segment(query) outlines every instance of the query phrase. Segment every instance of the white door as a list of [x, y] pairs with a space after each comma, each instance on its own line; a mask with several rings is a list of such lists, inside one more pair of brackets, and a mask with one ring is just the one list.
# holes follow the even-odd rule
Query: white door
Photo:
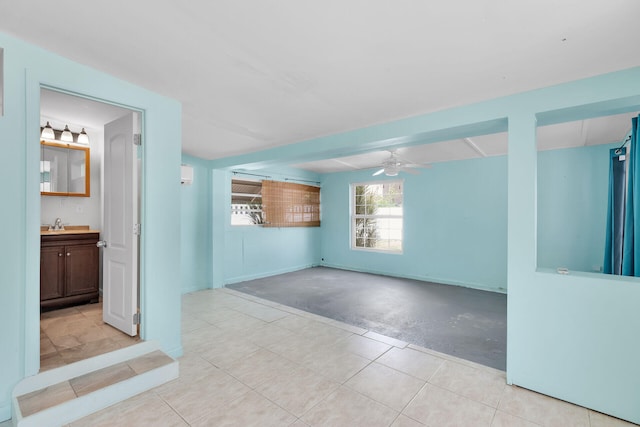
[[134, 144], [134, 129], [137, 129], [137, 114], [133, 112], [104, 126], [104, 202], [103, 237], [104, 244], [103, 251], [103, 321], [132, 336], [137, 335], [137, 326], [133, 315], [137, 313], [138, 297], [138, 237], [135, 231], [138, 216], [137, 207], [137, 148]]

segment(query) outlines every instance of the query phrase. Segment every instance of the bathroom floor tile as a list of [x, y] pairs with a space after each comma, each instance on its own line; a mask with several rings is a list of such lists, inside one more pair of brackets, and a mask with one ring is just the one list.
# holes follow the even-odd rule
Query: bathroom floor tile
[[139, 336], [131, 337], [125, 334], [102, 321], [102, 303], [94, 303], [45, 312], [41, 314], [41, 331], [40, 372], [109, 352], [139, 342]]
[[112, 351], [121, 348], [112, 338], [106, 338], [86, 343], [58, 351], [67, 364], [72, 363]]
[[40, 339], [40, 354], [42, 355], [46, 355], [57, 352], [57, 348], [56, 347], [49, 338], [45, 336], [45, 337]]

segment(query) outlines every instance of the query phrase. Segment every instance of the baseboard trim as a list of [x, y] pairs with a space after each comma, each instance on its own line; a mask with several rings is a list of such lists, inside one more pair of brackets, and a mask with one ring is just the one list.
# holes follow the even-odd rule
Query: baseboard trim
[[304, 265], [296, 266], [288, 268], [281, 269], [268, 272], [264, 272], [248, 275], [240, 276], [232, 278], [227, 278], [224, 282], [224, 286], [228, 285], [242, 282], [252, 280], [284, 274], [305, 269], [319, 266], [319, 264], [306, 264]]
[[462, 287], [479, 290], [504, 294], [507, 294], [507, 289], [488, 287], [484, 285], [476, 283], [472, 283], [434, 277], [425, 277], [413, 275], [391, 273], [370, 269], [366, 269], [323, 262], [319, 266], [338, 269], [342, 270], [373, 274], [384, 276], [395, 277], [421, 281]]

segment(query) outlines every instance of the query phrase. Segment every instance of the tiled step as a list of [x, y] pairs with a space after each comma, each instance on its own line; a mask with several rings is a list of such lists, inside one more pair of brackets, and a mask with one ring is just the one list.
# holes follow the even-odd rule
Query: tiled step
[[24, 379], [14, 389], [12, 398], [14, 426], [29, 427], [59, 426], [81, 418], [140, 393], [170, 381], [178, 377], [178, 362], [160, 350], [158, 343], [147, 341], [109, 353], [41, 373]]

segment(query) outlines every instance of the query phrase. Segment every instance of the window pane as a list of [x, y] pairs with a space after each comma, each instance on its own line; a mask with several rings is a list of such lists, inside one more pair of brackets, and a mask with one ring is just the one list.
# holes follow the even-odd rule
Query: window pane
[[390, 182], [371, 184], [358, 184], [352, 186], [353, 208], [354, 218], [352, 222], [353, 229], [352, 246], [358, 248], [367, 248], [398, 252], [402, 250], [403, 227], [403, 207], [402, 181], [390, 181]]
[[262, 190], [262, 183], [259, 181], [232, 179], [231, 184], [231, 225], [257, 225], [263, 223]]

